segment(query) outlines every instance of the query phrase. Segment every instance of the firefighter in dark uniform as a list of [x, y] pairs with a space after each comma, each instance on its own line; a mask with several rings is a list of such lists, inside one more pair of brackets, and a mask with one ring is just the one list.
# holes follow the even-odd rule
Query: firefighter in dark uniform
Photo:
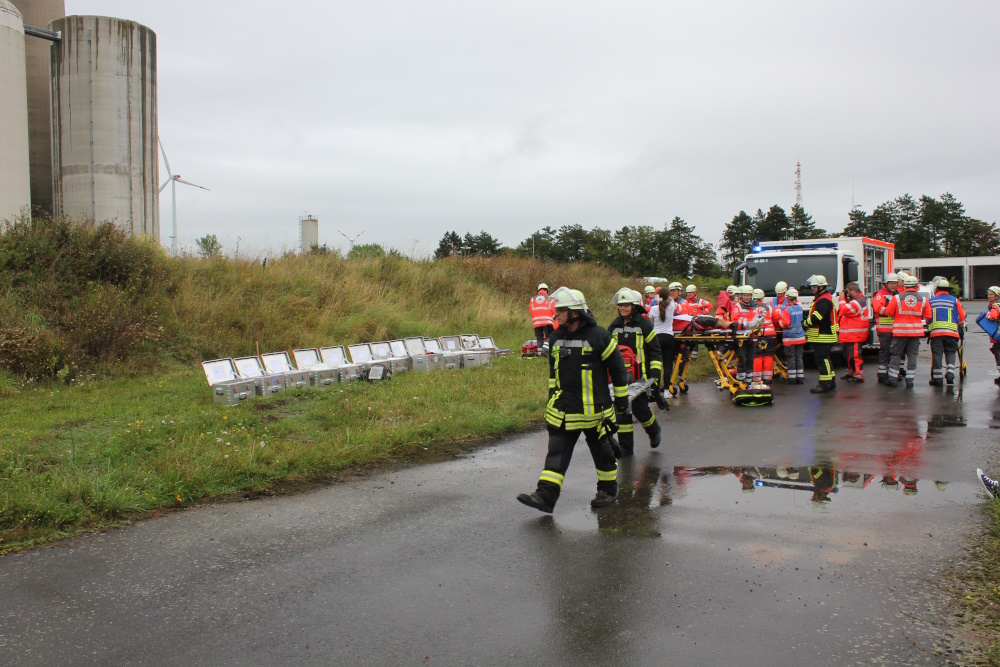
[[[611, 440], [615, 412], [626, 412], [628, 408], [628, 382], [622, 356], [614, 339], [609, 332], [599, 325], [587, 309], [583, 293], [561, 287], [552, 293], [559, 327], [553, 333], [550, 348], [549, 398], [546, 413], [549, 438], [548, 451], [535, 493], [517, 495], [519, 502], [551, 514], [555, 505], [578, 438], [582, 432], [593, 457], [597, 475], [597, 493], [590, 505], [596, 509], [612, 504], [617, 496], [617, 463]], [[614, 395], [614, 400], [607, 388], [609, 373]]]
[[[613, 301], [618, 307], [619, 315], [607, 328], [616, 341], [616, 345], [628, 346], [636, 356], [641, 375], [640, 380], [654, 379], [652, 390], [657, 396], [658, 388], [656, 380], [662, 374], [662, 363], [659, 345], [652, 323], [648, 319], [641, 317], [641, 307], [642, 297], [638, 292], [624, 287], [615, 294]], [[647, 393], [641, 393], [631, 402], [631, 410], [616, 415], [618, 428], [618, 440], [624, 457], [632, 455], [634, 448], [633, 425], [633, 414], [649, 436], [650, 448], [659, 447], [661, 440], [661, 429], [649, 407]]]
[[827, 393], [836, 390], [836, 377], [831, 364], [830, 355], [832, 347], [838, 340], [839, 325], [834, 317], [834, 307], [827, 280], [823, 275], [814, 275], [809, 278], [808, 283], [812, 289], [814, 300], [803, 323], [806, 331], [806, 338], [812, 347], [816, 366], [819, 373], [819, 384], [810, 390], [813, 393]]

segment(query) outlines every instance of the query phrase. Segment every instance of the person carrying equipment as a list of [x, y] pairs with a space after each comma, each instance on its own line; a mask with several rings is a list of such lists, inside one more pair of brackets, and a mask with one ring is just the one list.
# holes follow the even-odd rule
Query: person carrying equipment
[[[615, 411], [624, 412], [628, 410], [628, 380], [621, 352], [611, 334], [598, 324], [587, 308], [583, 293], [560, 286], [552, 295], [559, 327], [551, 340], [549, 388], [546, 416], [549, 437], [547, 457], [535, 492], [516, 496], [519, 502], [547, 513], [553, 511], [578, 438], [582, 432], [593, 457], [597, 475], [597, 493], [590, 504], [594, 509], [612, 504], [617, 496], [617, 463], [611, 441]], [[614, 400], [606, 385], [609, 373], [613, 390]]]
[[942, 386], [945, 381], [950, 385], [954, 384], [955, 374], [958, 363], [958, 348], [960, 336], [960, 328], [964, 327], [966, 315], [960, 301], [951, 294], [948, 279], [942, 278], [937, 281], [935, 294], [930, 300], [931, 319], [928, 325], [932, 358], [931, 378], [929, 382], [930, 386]]
[[830, 357], [832, 345], [837, 342], [839, 326], [834, 317], [834, 307], [827, 280], [824, 275], [814, 275], [807, 279], [814, 296], [814, 300], [804, 321], [807, 341], [812, 345], [815, 361], [819, 374], [819, 384], [810, 390], [811, 393], [828, 393], [836, 390], [836, 377], [831, 364]]
[[[659, 392], [658, 382], [662, 372], [661, 353], [652, 322], [640, 316], [641, 296], [635, 291], [623, 286], [614, 296], [613, 301], [618, 308], [619, 316], [608, 326], [608, 330], [617, 345], [626, 346], [632, 350], [636, 357], [641, 374], [641, 380], [653, 379], [652, 390], [656, 396]], [[644, 393], [637, 396], [631, 403], [631, 410], [616, 413], [618, 429], [618, 440], [623, 456], [632, 456], [634, 449], [633, 422], [633, 414], [640, 423], [649, 437], [651, 448], [659, 447], [661, 440], [661, 429], [649, 407], [647, 395]]]
[[[988, 300], [988, 310], [987, 308], [985, 319], [993, 323], [1000, 323], [1000, 287], [996, 286], [991, 286], [988, 290], [987, 294]], [[1000, 374], [1000, 342], [999, 344], [992, 334], [990, 337], [990, 349], [995, 359], [998, 372]], [[995, 384], [1000, 385], [1000, 376], [994, 379]], [[977, 322], [984, 316], [980, 315]]]
[[931, 310], [928, 298], [918, 294], [918, 278], [907, 274], [903, 279], [903, 289], [895, 295], [886, 308], [886, 315], [893, 317], [892, 345], [887, 378], [885, 385], [892, 387], [897, 386], [903, 358], [906, 357], [906, 370], [905, 385], [909, 388], [913, 388], [920, 340], [924, 334], [924, 321], [931, 319]]
[[779, 314], [782, 330], [784, 355], [787, 372], [787, 380], [789, 384], [804, 384], [804, 371], [803, 354], [806, 341], [806, 335], [803, 325], [803, 312], [802, 307], [798, 300], [798, 291], [792, 287], [786, 290], [784, 305], [779, 308]]
[[862, 347], [868, 340], [870, 332], [870, 309], [867, 299], [856, 282], [851, 282], [845, 287], [846, 295], [842, 295], [837, 311], [837, 318], [839, 325], [838, 339], [842, 344], [848, 370], [842, 378], [847, 382], [864, 383]]
[[543, 283], [538, 285], [538, 292], [529, 303], [529, 309], [539, 352], [542, 352], [545, 341], [549, 338], [553, 330], [553, 319], [555, 312], [555, 307], [549, 295], [547, 284]]
[[877, 381], [881, 384], [885, 382], [888, 376], [888, 370], [891, 353], [893, 318], [886, 314], [886, 308], [897, 292], [899, 277], [896, 273], [889, 273], [885, 277], [883, 286], [877, 291], [873, 298], [873, 310], [876, 321], [876, 332], [879, 342], [879, 352], [877, 372]]
[[769, 385], [773, 382], [773, 355], [777, 347], [774, 321], [778, 315], [776, 311], [772, 311], [770, 304], [764, 300], [765, 296], [763, 289], [754, 289], [752, 295], [755, 305], [755, 316], [763, 321], [763, 329], [761, 334], [755, 342], [754, 348], [753, 375], [752, 373], [753, 382], [758, 383], [762, 382]]

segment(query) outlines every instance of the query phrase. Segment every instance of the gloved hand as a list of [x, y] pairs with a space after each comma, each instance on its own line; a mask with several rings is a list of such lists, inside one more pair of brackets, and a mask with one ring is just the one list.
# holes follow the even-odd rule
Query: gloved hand
[[614, 405], [616, 413], [624, 413], [628, 412], [630, 405], [627, 395], [620, 397], [615, 397], [614, 401]]
[[757, 316], [750, 321], [747, 325], [747, 330], [752, 331], [762, 328], [763, 324], [763, 320], [761, 317]]
[[547, 357], [549, 354], [549, 345], [547, 341], [538, 349], [539, 356]]
[[620, 445], [617, 440], [614, 436], [610, 434], [606, 436], [606, 439], [610, 445], [613, 454], [616, 460], [623, 458], [623, 451]]

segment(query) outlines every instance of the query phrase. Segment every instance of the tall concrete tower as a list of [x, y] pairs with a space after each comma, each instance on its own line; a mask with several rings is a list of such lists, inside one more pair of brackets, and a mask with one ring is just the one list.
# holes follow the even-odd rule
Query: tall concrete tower
[[[31, 206], [49, 214], [54, 213], [53, 199], [52, 148], [50, 117], [50, 42], [30, 36], [25, 38], [25, 54], [27, 79], [28, 135], [29, 149]], [[46, 29], [50, 22], [65, 15], [65, 0], [11, 0], [21, 13], [24, 24]]]
[[300, 228], [300, 252], [304, 254], [309, 252], [313, 246], [318, 246], [319, 237], [318, 236], [318, 220], [308, 213], [299, 218]]
[[25, 63], [25, 41], [22, 17], [16, 8], [7, 0], [0, 0], [0, 221], [13, 218], [25, 211], [30, 204], [27, 100], [24, 71]]

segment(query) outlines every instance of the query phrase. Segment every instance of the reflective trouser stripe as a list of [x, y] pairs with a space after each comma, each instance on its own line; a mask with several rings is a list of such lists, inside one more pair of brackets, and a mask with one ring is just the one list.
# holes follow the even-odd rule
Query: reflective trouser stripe
[[877, 373], [883, 376], [887, 374], [891, 356], [892, 332], [878, 332], [879, 348]]
[[[655, 421], [655, 416], [651, 415], [648, 420], [647, 420], [640, 422], [643, 427], [647, 428], [652, 425]], [[631, 424], [630, 427], [631, 429]]]
[[549, 482], [561, 487], [565, 476], [554, 471], [547, 470], [543, 470], [539, 478], [539, 481]]
[[612, 482], [616, 481], [617, 477], [617, 468], [609, 471], [605, 471], [598, 469], [596, 470], [599, 483], [600, 482]]
[[618, 424], [618, 431], [621, 433], [633, 433], [633, 424], [630, 415], [628, 421]]

